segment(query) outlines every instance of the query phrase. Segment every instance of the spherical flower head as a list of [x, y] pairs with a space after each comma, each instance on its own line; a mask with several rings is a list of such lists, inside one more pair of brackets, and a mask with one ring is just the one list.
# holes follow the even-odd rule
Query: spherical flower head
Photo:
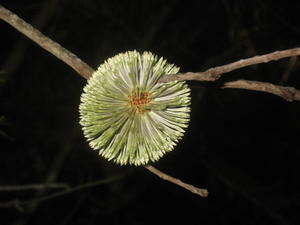
[[119, 164], [142, 165], [156, 161], [162, 157], [165, 153], [173, 150], [179, 139], [181, 139], [189, 122], [190, 102], [190, 90], [187, 86], [184, 81], [174, 81], [166, 83], [158, 83], [159, 79], [164, 75], [176, 74], [180, 68], [166, 62], [163, 58], [159, 58], [148, 51], [141, 54], [135, 51], [129, 51], [117, 55], [109, 59], [97, 69], [89, 80], [81, 97], [80, 112], [80, 121], [84, 134], [93, 150], [99, 150], [100, 155]]

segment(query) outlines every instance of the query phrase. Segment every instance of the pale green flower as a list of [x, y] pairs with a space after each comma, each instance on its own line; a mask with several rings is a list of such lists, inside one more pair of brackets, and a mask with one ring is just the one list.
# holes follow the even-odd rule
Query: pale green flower
[[90, 146], [95, 150], [99, 150], [99, 154], [109, 160], [111, 160], [122, 165], [127, 164], [142, 165], [156, 161], [160, 158], [167, 152], [172, 151], [178, 141], [183, 135], [189, 121], [190, 103], [190, 90], [187, 86], [184, 81], [174, 81], [166, 83], [158, 83], [158, 81], [163, 75], [176, 74], [179, 70], [179, 68], [167, 63], [163, 58], [159, 58], [148, 51], [141, 54], [135, 51], [124, 52], [109, 59], [97, 69], [89, 80], [81, 97], [80, 112], [80, 123], [83, 127], [84, 134], [88, 141]]

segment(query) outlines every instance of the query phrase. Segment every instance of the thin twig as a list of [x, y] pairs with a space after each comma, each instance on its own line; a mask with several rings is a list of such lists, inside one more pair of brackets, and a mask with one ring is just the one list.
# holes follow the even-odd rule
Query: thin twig
[[152, 166], [148, 165], [149, 166], [145, 166], [145, 168], [162, 179], [166, 180], [172, 183], [182, 187], [188, 190], [193, 193], [201, 196], [202, 197], [206, 197], [208, 196], [208, 192], [206, 189], [202, 189], [186, 183], [165, 173], [164, 173], [157, 169]]
[[276, 85], [270, 83], [257, 81], [241, 80], [236, 80], [238, 81], [233, 81], [224, 83], [223, 88], [231, 88], [244, 89], [253, 90], [257, 91], [270, 93], [278, 96], [283, 98], [288, 101], [292, 101], [295, 100], [300, 101], [300, 91], [296, 89], [293, 87], [287, 87]]
[[68, 184], [60, 183], [51, 183], [47, 184], [35, 184], [17, 185], [10, 185], [0, 186], [0, 191], [24, 191], [33, 190], [50, 189], [68, 189], [69, 187], [69, 185]]
[[8, 10], [1, 5], [0, 6], [0, 18], [12, 26], [27, 37], [35, 42], [43, 48], [64, 62], [72, 68], [79, 74], [83, 77], [87, 79], [90, 77], [93, 72], [93, 69], [75, 55], [60, 45], [44, 35], [39, 31], [29, 24], [27, 23], [12, 12]]
[[99, 180], [87, 183], [70, 188], [63, 191], [58, 192], [45, 196], [28, 200], [22, 201], [21, 201], [17, 199], [5, 202], [0, 202], [0, 207], [5, 208], [15, 207], [22, 210], [22, 206], [30, 204], [34, 204], [59, 197], [84, 189], [94, 187], [100, 185], [107, 184], [115, 181], [118, 180], [124, 176], [124, 174], [120, 174], [122, 175], [118, 175], [101, 180]]
[[[30, 43], [24, 37], [20, 37], [14, 44], [5, 58], [3, 62], [2, 66], [6, 71], [5, 78], [8, 79], [13, 76], [13, 74], [19, 70], [21, 64], [25, 57], [27, 57], [28, 53], [27, 49]], [[48, 22], [51, 21], [54, 15], [56, 8], [55, 6], [59, 4], [59, 0], [52, 0], [50, 1], [44, 1], [41, 6], [41, 7], [37, 13], [32, 20], [31, 24], [36, 27], [40, 30], [43, 29]]]
[[300, 55], [300, 47], [296, 48], [279, 51], [276, 51], [271, 53], [260, 55], [245, 59], [238, 60], [238, 61], [221, 66], [215, 67], [203, 72], [195, 72], [180, 73], [171, 75], [167, 75], [161, 78], [159, 82], [167, 82], [177, 80], [187, 80], [210, 81], [215, 81], [220, 78], [222, 74], [226, 73], [245, 67], [249, 66], [263, 63], [267, 63], [271, 61], [276, 61], [280, 59]]

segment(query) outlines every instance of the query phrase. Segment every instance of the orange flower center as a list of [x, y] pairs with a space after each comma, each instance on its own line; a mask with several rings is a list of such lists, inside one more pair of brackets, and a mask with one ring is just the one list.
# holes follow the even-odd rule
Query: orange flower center
[[142, 92], [140, 95], [140, 97], [133, 91], [131, 95], [128, 96], [129, 98], [128, 104], [132, 107], [135, 107], [137, 111], [139, 114], [143, 114], [145, 111], [144, 106], [148, 104], [151, 100], [149, 97], [150, 95], [150, 93], [146, 92]]

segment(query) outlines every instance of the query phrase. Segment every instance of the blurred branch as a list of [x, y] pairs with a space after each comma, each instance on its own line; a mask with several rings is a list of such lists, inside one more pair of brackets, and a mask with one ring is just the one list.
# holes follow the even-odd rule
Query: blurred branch
[[206, 197], [208, 196], [208, 192], [206, 189], [202, 189], [189, 184], [185, 183], [178, 179], [164, 173], [157, 169], [152, 166], [148, 165], [149, 166], [145, 166], [145, 168], [162, 179], [166, 180], [172, 183], [182, 187], [188, 190], [193, 193], [201, 196], [202, 197]]
[[58, 192], [41, 197], [23, 201], [21, 201], [17, 199], [5, 202], [0, 202], [0, 207], [3, 208], [7, 208], [14, 207], [22, 211], [24, 205], [40, 203], [41, 202], [59, 197], [69, 194], [73, 193], [80, 190], [97, 186], [110, 183], [115, 181], [118, 180], [124, 176], [124, 174], [120, 174], [122, 175], [118, 175], [101, 180], [94, 181], [90, 182], [67, 189], [63, 191]]
[[234, 192], [239, 195], [247, 201], [254, 205], [256, 207], [263, 211], [268, 216], [276, 221], [278, 221], [283, 225], [289, 225], [288, 221], [277, 212], [269, 206], [264, 202], [252, 195], [242, 187], [233, 182], [227, 177], [225, 176], [224, 171], [222, 172], [217, 170], [206, 161], [202, 160], [199, 160], [202, 164], [209, 172], [211, 174], [222, 183], [224, 184], [230, 189]]
[[279, 84], [281, 84], [281, 85], [287, 82], [291, 73], [291, 72], [295, 66], [297, 61], [297, 56], [292, 56], [294, 57], [290, 57], [288, 64], [286, 69], [282, 75], [281, 80], [280, 78]]
[[2, 130], [0, 130], [0, 136], [12, 142], [15, 140], [7, 134], [7, 133]]
[[[15, 140], [11, 137], [5, 132], [1, 129], [0, 130], [0, 136], [12, 142]], [[7, 122], [5, 116], [1, 115], [0, 116], [0, 126], [5, 125]], [[2, 80], [0, 78], [0, 84]], [[1, 76], [1, 72], [0, 70], [0, 74]]]
[[10, 185], [0, 186], [0, 191], [22, 191], [33, 190], [50, 189], [68, 189], [69, 187], [69, 185], [68, 184], [60, 183], [51, 183], [47, 184], [36, 184], [18, 185]]
[[[75, 129], [67, 134], [64, 138], [69, 140], [69, 142], [64, 142], [62, 147], [54, 161], [53, 161], [49, 167], [47, 172], [45, 175], [45, 180], [42, 182], [46, 185], [53, 183], [55, 183], [57, 178], [64, 163], [68, 155], [71, 152], [72, 148], [72, 144], [70, 143], [73, 143], [74, 133]], [[31, 216], [37, 209], [39, 205], [39, 201], [36, 201], [31, 204], [26, 205], [26, 209], [24, 204], [23, 203], [19, 203], [19, 208], [26, 212], [26, 216], [17, 219], [17, 220], [14, 225], [24, 225], [28, 224], [28, 222]], [[47, 195], [47, 193], [48, 189], [40, 189], [35, 192], [33, 197], [31, 198], [34, 199], [38, 199]], [[15, 199], [14, 203], [20, 201], [16, 200]], [[23, 204], [22, 208], [21, 209], [21, 204]]]

